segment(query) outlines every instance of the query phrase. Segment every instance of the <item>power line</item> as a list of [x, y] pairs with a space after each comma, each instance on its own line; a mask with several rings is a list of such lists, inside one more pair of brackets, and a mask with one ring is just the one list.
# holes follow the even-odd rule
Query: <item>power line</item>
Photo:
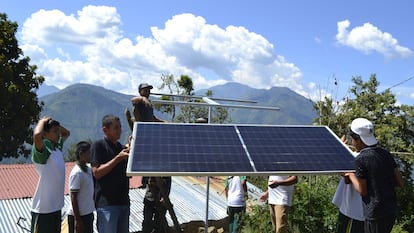
[[412, 76], [408, 78], [396, 84], [395, 84], [392, 86], [384, 90], [386, 91], [398, 86], [404, 83], [409, 81], [410, 80], [414, 78], [414, 76]]

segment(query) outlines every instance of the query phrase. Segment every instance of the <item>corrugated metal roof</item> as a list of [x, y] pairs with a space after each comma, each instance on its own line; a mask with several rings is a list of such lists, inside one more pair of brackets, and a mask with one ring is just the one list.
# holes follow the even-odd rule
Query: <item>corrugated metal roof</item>
[[[30, 211], [32, 201], [32, 197], [35, 191], [38, 180], [38, 176], [33, 164], [16, 164], [12, 165], [0, 165], [0, 233], [10, 233], [27, 232], [17, 225], [18, 221], [25, 229], [30, 229], [31, 216]], [[175, 213], [180, 224], [195, 221], [204, 221], [206, 212], [206, 177], [173, 177], [172, 188], [170, 197]], [[209, 220], [220, 220], [227, 216], [226, 209], [227, 205], [225, 195], [223, 194], [224, 184], [224, 177], [211, 177], [210, 181], [209, 204]], [[141, 177], [132, 177], [130, 184], [131, 213], [130, 218], [130, 232], [137, 232], [141, 230], [141, 225], [143, 218], [143, 197], [146, 190], [136, 188], [141, 185]], [[260, 190], [248, 183], [249, 195], [253, 199], [257, 199], [261, 192]], [[65, 193], [68, 194], [68, 176], [75, 163], [66, 163], [66, 178]], [[66, 216], [67, 209], [70, 204], [70, 199], [68, 195], [65, 196], [65, 206], [62, 211], [63, 218]], [[167, 213], [169, 225], [173, 225], [172, 221]]]
[[[33, 196], [37, 185], [39, 176], [36, 171], [34, 164], [11, 164], [9, 165], [0, 165], [0, 187], [2, 187], [0, 191], [0, 200], [18, 198], [25, 198]], [[65, 194], [69, 193], [68, 192], [68, 177], [71, 170], [76, 163], [66, 163], [66, 169]]]
[[[174, 211], [180, 224], [197, 220], [204, 221], [206, 209], [206, 193], [205, 184], [190, 177], [173, 177], [172, 187], [170, 199], [173, 204]], [[21, 198], [9, 200], [0, 200], [0, 232], [7, 233], [26, 232], [17, 225], [17, 221], [21, 218], [26, 219], [20, 221], [23, 227], [30, 229], [30, 209], [33, 198]], [[145, 189], [130, 189], [131, 208], [130, 223], [130, 232], [136, 232], [141, 230], [141, 225], [143, 217], [143, 198]], [[227, 217], [226, 209], [227, 205], [225, 196], [213, 188], [210, 192], [209, 199], [209, 220], [219, 220]], [[68, 194], [65, 197], [65, 206], [62, 212], [63, 215], [66, 215], [67, 208], [70, 203]], [[172, 221], [167, 213], [169, 225], [173, 225]]]
[[[39, 177], [36, 171], [34, 164], [10, 164], [6, 165], [0, 165], [0, 200], [19, 198], [26, 198], [33, 197], [35, 192]], [[77, 163], [73, 162], [65, 163], [66, 174], [65, 183], [65, 194], [69, 193], [68, 189], [68, 185], [69, 175], [73, 167]], [[130, 188], [138, 188], [141, 184], [140, 177], [133, 177], [130, 181]]]

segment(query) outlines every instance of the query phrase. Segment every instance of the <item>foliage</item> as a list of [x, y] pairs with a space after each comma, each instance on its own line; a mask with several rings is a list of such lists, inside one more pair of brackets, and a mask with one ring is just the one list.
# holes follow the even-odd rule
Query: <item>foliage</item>
[[[162, 83], [159, 89], [168, 89], [169, 93], [161, 97], [161, 100], [174, 101], [192, 102], [197, 103], [202, 103], [202, 97], [194, 96], [193, 89], [194, 91], [192, 78], [186, 75], [181, 75], [179, 79], [175, 80], [173, 75], [169, 75], [163, 74], [161, 77]], [[196, 122], [197, 119], [200, 118], [208, 119], [209, 113], [208, 107], [203, 106], [187, 105], [181, 105], [178, 110], [177, 110], [175, 105], [167, 104], [156, 104], [155, 108], [165, 113], [171, 114], [171, 122], [182, 122], [191, 123]], [[223, 123], [231, 121], [230, 116], [226, 108], [217, 107], [212, 110], [212, 119], [211, 123]], [[213, 94], [211, 90], [206, 92], [206, 96], [212, 96]]]
[[391, 232], [392, 233], [409, 233], [414, 232], [413, 226], [414, 224], [414, 216], [412, 213], [411, 215], [405, 216], [402, 217], [394, 226]]
[[0, 39], [0, 98], [1, 111], [0, 114], [0, 139], [1, 143], [0, 148], [0, 161], [4, 157], [17, 157], [22, 154], [28, 156], [29, 150], [24, 146], [24, 142], [31, 143], [33, 133], [30, 126], [36, 123], [43, 106], [38, 101], [36, 91], [45, 79], [41, 76], [36, 76], [36, 66], [29, 64], [30, 58], [24, 56], [22, 51], [18, 46], [18, 42], [15, 36], [18, 26], [16, 22], [9, 21], [6, 14], [0, 14], [0, 26], [1, 30]]
[[[399, 165], [406, 185], [401, 189], [397, 188], [397, 194], [399, 213], [392, 232], [414, 232], [414, 190], [412, 177], [414, 137], [414, 111], [413, 106], [398, 105], [393, 94], [388, 90], [378, 93], [379, 82], [373, 74], [367, 82], [363, 82], [361, 77], [352, 78], [354, 85], [350, 89], [350, 96], [340, 100], [335, 100], [330, 97], [315, 103], [314, 107], [319, 113], [319, 117], [314, 121], [328, 126], [340, 137], [348, 133], [350, 121], [358, 117], [364, 117], [374, 122], [376, 129], [376, 135], [380, 145], [392, 151]], [[333, 196], [339, 181], [338, 176], [310, 176], [300, 178], [295, 190], [292, 208], [289, 217], [291, 232], [324, 232], [331, 233], [335, 232], [338, 210], [331, 202]], [[260, 206], [253, 208], [251, 213], [245, 216], [245, 223], [244, 232], [271, 232], [266, 228], [270, 223], [261, 216], [269, 217], [267, 208]], [[250, 177], [250, 181], [262, 189], [266, 189], [266, 181], [258, 177]]]
[[248, 179], [248, 181], [255, 185], [257, 187], [261, 189], [262, 190], [267, 190], [268, 188], [268, 181], [267, 176], [249, 176]]
[[272, 224], [271, 222], [270, 213], [268, 205], [254, 205], [256, 206], [252, 206], [250, 210], [242, 217], [243, 226], [242, 231], [242, 233], [246, 233], [267, 232], [273, 232]]
[[289, 217], [291, 227], [296, 227], [301, 232], [316, 232], [327, 233], [334, 232], [335, 229], [338, 212], [337, 208], [331, 203], [332, 198], [334, 194], [339, 181], [338, 176], [302, 176], [295, 187], [295, 191], [293, 199], [292, 208]]
[[[179, 90], [178, 83], [174, 80], [174, 76], [170, 74], [162, 74], [161, 77], [162, 83], [160, 87], [160, 89], [168, 89], [168, 94], [174, 94], [179, 92]], [[176, 109], [174, 105], [166, 104], [162, 104], [160, 105], [156, 105], [155, 108], [160, 111], [170, 113], [171, 117], [170, 121], [174, 121], [176, 114]], [[169, 101], [173, 101], [173, 96], [166, 95], [162, 95], [164, 96], [161, 96], [161, 100]]]
[[[335, 192], [339, 180], [339, 176], [302, 176], [298, 178], [298, 182], [295, 186], [295, 188], [292, 205], [289, 215], [290, 232], [310, 232], [333, 233], [335, 229], [338, 212], [337, 208], [331, 203], [332, 198]], [[244, 225], [243, 232], [272, 232], [272, 225], [270, 221], [269, 209], [268, 205], [260, 205], [252, 207], [248, 214], [243, 217]], [[249, 177], [249, 181], [251, 182], [263, 190], [267, 190], [267, 180], [262, 177]]]
[[351, 78], [355, 85], [350, 88], [350, 96], [341, 101], [336, 101], [331, 98], [327, 97], [322, 101], [318, 101], [314, 106], [315, 110], [319, 111], [319, 117], [314, 120], [330, 128], [339, 136], [346, 134], [349, 129], [349, 125], [354, 118], [363, 117], [372, 121], [375, 125], [377, 138], [381, 145], [391, 151], [406, 152], [413, 152], [414, 146], [414, 107], [404, 105], [400, 106], [396, 102], [395, 96], [388, 89], [380, 93], [377, 93], [379, 83], [374, 74], [370, 78], [367, 82], [363, 82], [361, 77], [357, 77]]
[[359, 77], [352, 78], [354, 84], [350, 89], [350, 96], [340, 101], [336, 101], [331, 98], [327, 97], [322, 101], [315, 103], [314, 108], [319, 111], [319, 116], [315, 121], [328, 126], [339, 136], [346, 134], [352, 120], [358, 117], [363, 117], [369, 119], [374, 123], [376, 136], [381, 146], [389, 150], [395, 154], [406, 185], [401, 189], [397, 189], [398, 206], [400, 211], [397, 217], [397, 228], [404, 224], [404, 229], [413, 232], [414, 228], [414, 221], [407, 221], [407, 216], [411, 216], [414, 211], [414, 193], [413, 180], [411, 179], [413, 163], [414, 137], [414, 106], [398, 105], [394, 95], [387, 89], [381, 92], [378, 92], [379, 83], [374, 73], [366, 83]]

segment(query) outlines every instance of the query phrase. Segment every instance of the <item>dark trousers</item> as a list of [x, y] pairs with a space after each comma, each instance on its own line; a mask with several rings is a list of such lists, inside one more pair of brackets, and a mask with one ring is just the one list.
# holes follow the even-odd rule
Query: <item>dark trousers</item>
[[167, 222], [165, 217], [166, 213], [166, 208], [160, 202], [158, 205], [153, 201], [149, 201], [146, 199], [144, 199], [144, 212], [143, 210], [144, 218], [142, 224], [142, 233], [162, 233], [167, 232], [167, 227], [163, 224]]
[[227, 210], [229, 218], [229, 232], [232, 233], [237, 233], [241, 232], [241, 227], [242, 221], [241, 223], [242, 216], [245, 211], [245, 207], [233, 207], [229, 206]]
[[393, 215], [390, 216], [382, 217], [375, 220], [365, 220], [365, 233], [390, 233], [392, 229], [395, 222], [396, 217]]
[[337, 224], [336, 233], [364, 233], [364, 221], [359, 221], [351, 218], [339, 212]]
[[41, 214], [32, 212], [31, 215], [32, 215], [31, 226], [31, 233], [60, 233], [61, 231], [61, 210], [54, 212], [45, 214]]
[[69, 233], [93, 233], [93, 228], [94, 214], [92, 213], [89, 214], [81, 216], [81, 220], [83, 224], [83, 232], [76, 232], [75, 229], [75, 217], [72, 215], [68, 215], [68, 221]]

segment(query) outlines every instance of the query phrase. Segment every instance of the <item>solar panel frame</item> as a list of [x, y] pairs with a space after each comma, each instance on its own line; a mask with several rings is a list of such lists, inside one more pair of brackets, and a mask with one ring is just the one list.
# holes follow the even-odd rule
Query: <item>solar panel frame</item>
[[[200, 176], [254, 175], [297, 174], [333, 174], [354, 171], [352, 151], [326, 126], [300, 126], [224, 124], [206, 124], [135, 122], [133, 129], [133, 140], [131, 144], [130, 156], [128, 160], [127, 175], [132, 176], [138, 175], [147, 176], [187, 176], [191, 175]], [[324, 137], [346, 158], [334, 169], [294, 169], [303, 164], [310, 164], [309, 158], [302, 158], [296, 165], [283, 161], [299, 151], [292, 151], [281, 146], [280, 150], [286, 150], [281, 154], [288, 157], [279, 157], [278, 161], [270, 161], [269, 166], [264, 166], [265, 161], [259, 157], [263, 153], [268, 155], [268, 160], [275, 157], [270, 155], [275, 154], [274, 149], [275, 140], [271, 136], [266, 135], [266, 131], [281, 130], [284, 136], [291, 134], [292, 138], [301, 139], [296, 133], [301, 130], [305, 132], [317, 129], [325, 134]], [[339, 158], [336, 151], [325, 149], [326, 142], [321, 142], [314, 138], [315, 135], [306, 135], [310, 142], [319, 142], [314, 146], [323, 158], [318, 159], [323, 161], [329, 159], [335, 161]], [[259, 140], [254, 140], [254, 136], [249, 138], [250, 132], [260, 128], [262, 136], [257, 136]], [[288, 144], [286, 138], [280, 137], [280, 145]], [[306, 154], [309, 147], [302, 147], [302, 154]], [[290, 169], [271, 169], [277, 167]], [[173, 132], [164, 132], [172, 129]], [[348, 161], [345, 167], [343, 162]], [[301, 144], [298, 142], [298, 149]], [[268, 141], [262, 139], [269, 139]]]

